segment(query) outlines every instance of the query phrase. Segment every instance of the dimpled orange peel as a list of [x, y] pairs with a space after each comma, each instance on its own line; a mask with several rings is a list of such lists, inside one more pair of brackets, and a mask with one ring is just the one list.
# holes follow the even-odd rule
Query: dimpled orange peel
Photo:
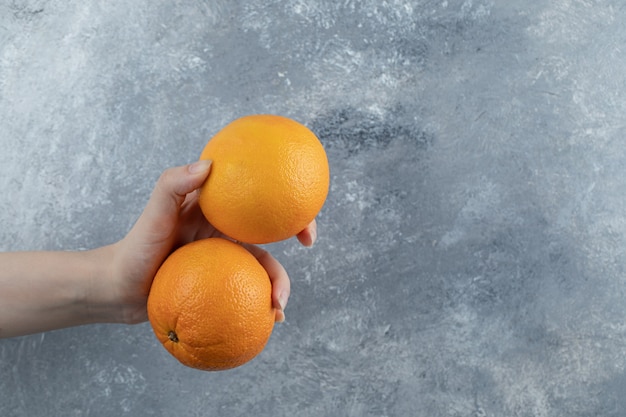
[[254, 256], [239, 244], [222, 238], [209, 238], [189, 243], [179, 248], [170, 255], [158, 270], [151, 287], [147, 305], [149, 321], [157, 338], [169, 352], [183, 364], [196, 369], [215, 371], [229, 369], [240, 366], [257, 356], [264, 349], [273, 329], [276, 314], [271, 299], [272, 286], [267, 273]]
[[275, 115], [248, 115], [235, 120], [227, 125], [209, 140], [199, 158], [213, 160], [209, 178], [200, 189], [199, 204], [203, 213], [209, 222], [223, 233], [241, 242], [260, 244], [280, 241], [296, 235], [312, 222], [323, 206], [329, 190], [329, 167], [325, 150], [316, 135], [305, 126], [289, 118]]

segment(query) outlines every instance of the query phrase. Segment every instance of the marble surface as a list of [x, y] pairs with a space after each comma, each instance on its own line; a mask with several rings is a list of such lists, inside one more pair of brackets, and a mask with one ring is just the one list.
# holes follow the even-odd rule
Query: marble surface
[[0, 250], [43, 249], [75, 250], [100, 246], [121, 239], [139, 215], [161, 170], [195, 160], [210, 136], [235, 117], [253, 113], [274, 113], [291, 117], [314, 129], [326, 147], [331, 165], [330, 195], [318, 219], [320, 237], [314, 249], [302, 249], [294, 239], [268, 247], [290, 272], [293, 287], [285, 324], [277, 326], [266, 349], [248, 365], [223, 373], [207, 373], [182, 367], [159, 345], [148, 325], [93, 325], [0, 341], [0, 416], [250, 416], [622, 416], [626, 414], [626, 335], [624, 294], [626, 255], [626, 121], [626, 8], [621, 0], [472, 0], [150, 1], [0, 0]]

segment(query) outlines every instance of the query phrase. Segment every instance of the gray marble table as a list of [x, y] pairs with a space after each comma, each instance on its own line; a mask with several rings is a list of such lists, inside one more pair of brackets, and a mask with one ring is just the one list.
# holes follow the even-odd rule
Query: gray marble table
[[5, 416], [428, 416], [626, 416], [626, 335], [624, 294], [626, 279], [626, 8], [621, 0], [447, 0], [283, 1], [239, 0], [152, 1], [0, 0], [0, 249], [86, 249], [108, 244], [123, 237], [140, 213], [161, 170], [194, 161], [210, 136], [237, 116], [269, 112], [291, 117], [314, 129], [326, 147], [331, 165], [331, 193], [319, 217], [319, 242], [310, 250], [291, 240], [268, 247], [291, 274], [292, 288], [286, 323], [277, 326], [265, 351], [250, 363], [227, 373], [206, 373], [182, 367], [159, 345], [148, 325], [93, 325], [0, 341], [0, 415]]

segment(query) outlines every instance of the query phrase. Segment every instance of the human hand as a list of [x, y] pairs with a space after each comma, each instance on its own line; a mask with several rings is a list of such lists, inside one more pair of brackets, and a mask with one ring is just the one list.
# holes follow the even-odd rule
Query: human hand
[[[174, 249], [195, 240], [211, 237], [226, 237], [206, 221], [197, 202], [197, 190], [204, 182], [210, 173], [210, 161], [199, 161], [192, 164], [168, 169], [162, 173], [143, 212], [133, 227], [124, 238], [112, 246], [113, 254], [109, 291], [114, 294], [109, 298], [119, 303], [119, 321], [130, 323], [141, 322], [147, 320], [146, 303], [152, 281], [161, 264]], [[272, 301], [276, 311], [276, 321], [281, 322], [285, 319], [284, 312], [290, 293], [290, 280], [284, 268], [269, 252], [255, 245], [243, 244], [245, 248], [252, 253], [266, 270], [272, 283]], [[296, 236], [304, 246], [310, 246], [315, 242], [317, 233], [315, 220]]]

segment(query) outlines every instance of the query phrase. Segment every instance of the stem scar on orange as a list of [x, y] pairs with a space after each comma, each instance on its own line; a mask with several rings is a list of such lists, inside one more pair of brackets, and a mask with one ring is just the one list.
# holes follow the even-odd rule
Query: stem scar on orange
[[313, 132], [303, 125], [291, 119], [275, 115], [250, 115], [235, 120], [226, 126], [210, 139], [199, 158], [213, 160], [211, 174], [200, 190], [199, 204], [203, 213], [209, 222], [222, 232], [238, 241], [257, 244], [276, 242], [296, 235], [312, 222], [321, 209], [328, 194], [329, 182], [329, 166], [324, 148]]
[[156, 336], [166, 349], [183, 364], [193, 368], [205, 370], [224, 370], [240, 366], [257, 356], [266, 346], [274, 326], [275, 314], [271, 298], [271, 283], [267, 273], [255, 257], [240, 245], [222, 238], [209, 238], [189, 243], [179, 248], [168, 257], [157, 272], [150, 290], [147, 307], [149, 320]]

